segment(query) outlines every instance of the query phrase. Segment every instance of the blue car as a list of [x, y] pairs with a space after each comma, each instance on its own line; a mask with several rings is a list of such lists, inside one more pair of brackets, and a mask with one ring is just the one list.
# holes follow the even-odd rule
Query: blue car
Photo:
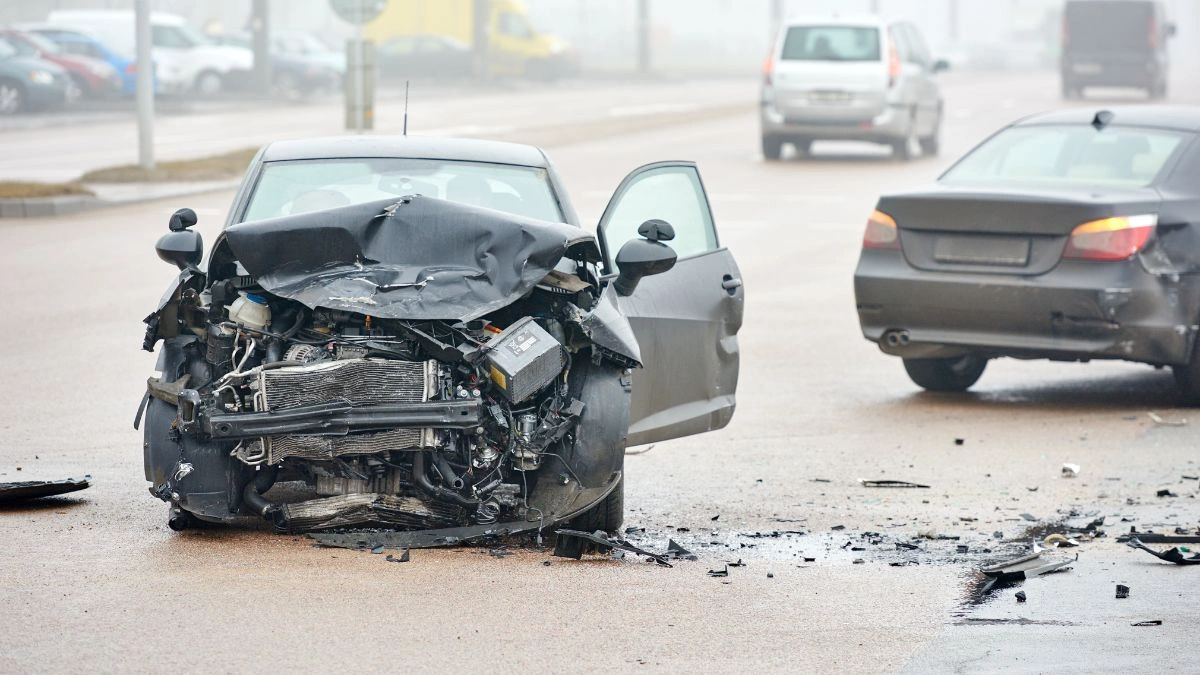
[[81, 55], [101, 60], [108, 63], [116, 70], [121, 81], [121, 94], [132, 97], [136, 92], [137, 67], [134, 58], [117, 52], [93, 35], [75, 30], [49, 25], [27, 25], [21, 27], [22, 30], [38, 34], [52, 41], [60, 47], [64, 52]]

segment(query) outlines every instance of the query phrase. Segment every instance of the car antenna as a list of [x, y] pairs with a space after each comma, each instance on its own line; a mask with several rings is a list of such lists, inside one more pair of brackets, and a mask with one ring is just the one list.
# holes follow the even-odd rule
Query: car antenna
[[1091, 123], [1091, 124], [1097, 131], [1101, 131], [1110, 123], [1114, 116], [1113, 112], [1106, 110], [1100, 110], [1095, 115]]
[[406, 79], [405, 86], [405, 98], [403, 118], [403, 135], [407, 136], [408, 109], [409, 87], [409, 81]]

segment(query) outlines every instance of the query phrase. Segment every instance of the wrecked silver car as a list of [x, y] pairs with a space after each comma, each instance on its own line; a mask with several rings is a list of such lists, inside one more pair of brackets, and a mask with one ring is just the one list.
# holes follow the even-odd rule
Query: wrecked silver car
[[624, 447], [723, 428], [734, 412], [743, 290], [734, 258], [719, 243], [699, 173], [691, 162], [664, 162], [639, 168], [623, 181], [601, 219], [597, 237], [581, 228], [551, 163], [538, 148], [485, 141], [372, 137], [291, 141], [268, 145], [252, 163], [205, 266], [194, 211], [177, 211], [156, 251], [182, 271], [146, 321], [145, 350], [163, 346], [137, 418], [144, 432], [145, 473], [152, 494], [170, 504], [170, 527], [265, 520], [281, 532], [380, 528], [402, 533], [407, 546], [437, 545], [567, 524], [582, 531], [617, 530], [622, 519]]

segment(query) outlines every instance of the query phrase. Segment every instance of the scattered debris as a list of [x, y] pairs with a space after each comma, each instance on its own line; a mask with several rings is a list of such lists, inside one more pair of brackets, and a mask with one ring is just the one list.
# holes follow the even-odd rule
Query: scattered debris
[[1039, 550], [994, 566], [981, 568], [983, 574], [997, 582], [1009, 583], [1015, 581], [1027, 579], [1064, 569], [1078, 560], [1078, 554], [1072, 559], [1059, 560], [1048, 562], [1041, 559], [1042, 551]]
[[839, 531], [844, 530], [847, 528], [843, 525], [836, 525], [829, 528], [834, 531]]
[[802, 557], [802, 560], [807, 563], [811, 563], [816, 561], [816, 557]]
[[1156, 496], [1160, 498], [1168, 498], [1177, 497], [1178, 495], [1174, 493], [1169, 489], [1161, 489], [1157, 491]]
[[1003, 532], [999, 531], [995, 531], [994, 533], [993, 531], [993, 538], [997, 539], [998, 540], [1002, 540], [1003, 538]]
[[912, 560], [906, 560], [904, 561], [896, 561], [888, 563], [891, 567], [898, 567], [914, 565], [919, 565], [918, 561]]
[[961, 544], [956, 546], [957, 553], [964, 554], [969, 552], [969, 545]]
[[1025, 603], [1027, 599], [1026, 593], [1023, 591], [1018, 591], [1014, 594], [1018, 603]]
[[91, 486], [91, 475], [86, 475], [81, 479], [71, 478], [53, 481], [29, 481], [0, 483], [0, 503], [11, 503], [60, 495], [85, 489]]
[[682, 559], [691, 561], [695, 561], [699, 558], [672, 539], [669, 539], [666, 553], [666, 557], [673, 559]]
[[1053, 533], [1046, 536], [1042, 542], [1045, 546], [1061, 548], [1066, 547], [1074, 547], [1079, 546], [1079, 542], [1060, 533]]
[[1032, 492], [1037, 492], [1040, 486], [1037, 486], [1033, 487], [1026, 487], [1027, 491]]
[[1036, 522], [1038, 519], [1030, 513], [1023, 513], [1019, 515], [1023, 519], [1027, 521]]
[[1182, 475], [1181, 478], [1183, 480], [1200, 480], [1200, 476], [1190, 475]]
[[411, 558], [410, 555], [410, 549], [404, 549], [399, 557], [396, 557], [389, 553], [386, 557], [386, 561], [393, 562], [402, 563], [409, 562]]
[[552, 562], [550, 560], [546, 560], [542, 562], [543, 567], [544, 566], [551, 566]]
[[974, 517], [959, 517], [960, 522], [977, 522], [978, 519]]
[[919, 546], [915, 544], [904, 542], [895, 542], [895, 546], [897, 550], [921, 550]]
[[1166, 420], [1155, 412], [1151, 411], [1147, 413], [1150, 418], [1155, 424], [1165, 426], [1180, 427], [1185, 426], [1189, 423], [1185, 417], [1178, 420]]
[[719, 570], [709, 570], [706, 574], [710, 577], [729, 577], [728, 566], [727, 564], [723, 569]]
[[[631, 544], [623, 539], [608, 536], [602, 530], [591, 533], [576, 530], [560, 529], [555, 532], [559, 537], [572, 537], [584, 539], [603, 546], [626, 551], [645, 557], [664, 567], [672, 567], [665, 555], [656, 554], [646, 551]], [[563, 558], [572, 556], [559, 556]]]
[[745, 567], [746, 565], [740, 557], [737, 562], [731, 563], [727, 563], [727, 567]]
[[488, 551], [489, 555], [493, 557], [500, 558], [504, 558], [513, 555], [513, 552], [507, 548], [503, 547], [493, 548]]
[[1194, 554], [1190, 557], [1185, 558], [1181, 549], [1177, 547], [1173, 547], [1165, 551], [1156, 551], [1144, 545], [1139, 538], [1135, 537], [1127, 541], [1127, 545], [1133, 548], [1145, 551], [1164, 561], [1179, 565], [1200, 565], [1200, 554]]
[[1130, 588], [1127, 585], [1117, 584], [1115, 597], [1118, 599], [1125, 599], [1129, 597]]
[[852, 561], [853, 564], [864, 564], [865, 560], [861, 558], [857, 558]]
[[965, 444], [965, 439], [961, 438], [955, 438], [953, 443], [957, 446], [961, 446]]
[[1147, 620], [1131, 623], [1130, 625], [1134, 627], [1139, 627], [1160, 626], [1163, 624], [1163, 620]]
[[719, 514], [712, 516], [710, 520], [715, 522], [715, 521], [719, 520], [720, 516], [720, 514]]
[[625, 527], [624, 533], [628, 535], [633, 534], [642, 534], [646, 532], [646, 527]]
[[1061, 474], [1063, 478], [1072, 478], [1077, 477], [1081, 469], [1079, 464], [1065, 463], [1062, 465]]
[[814, 478], [810, 480], [810, 482], [821, 483], [828, 483], [832, 482], [828, 479], [822, 478]]
[[773, 572], [767, 572], [767, 578], [774, 578], [774, 576]]
[[877, 480], [859, 479], [860, 484], [864, 487], [887, 488], [929, 488], [929, 485], [921, 484], [908, 481], [896, 480]]
[[1200, 544], [1200, 535], [1167, 535], [1152, 533], [1138, 533], [1131, 527], [1132, 534], [1122, 535], [1116, 539], [1120, 543], [1129, 543], [1136, 541], [1140, 544]]
[[371, 550], [371, 554], [382, 554], [385, 548], [382, 544], [374, 546]]
[[645, 454], [653, 450], [656, 444], [651, 444], [645, 448], [640, 450], [632, 451], [626, 450], [624, 454], [628, 456], [640, 455]]

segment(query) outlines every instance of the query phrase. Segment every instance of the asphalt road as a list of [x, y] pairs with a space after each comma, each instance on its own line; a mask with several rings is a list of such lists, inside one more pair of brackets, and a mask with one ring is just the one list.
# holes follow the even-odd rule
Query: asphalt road
[[[36, 507], [0, 508], [0, 671], [327, 671], [332, 669], [597, 671], [625, 667], [664, 671], [1157, 671], [1189, 668], [1182, 647], [1194, 642], [1200, 569], [1172, 567], [1113, 542], [1119, 531], [1197, 526], [1197, 472], [1195, 411], [1180, 408], [1168, 373], [1134, 365], [994, 361], [973, 393], [956, 397], [919, 393], [898, 364], [859, 337], [851, 284], [863, 224], [879, 192], [920, 184], [995, 127], [1023, 114], [1060, 105], [1053, 77], [1031, 76], [951, 79], [946, 88], [949, 115], [942, 157], [901, 164], [868, 145], [818, 144], [816, 160], [764, 163], [757, 152], [757, 125], [750, 109], [697, 115], [713, 99], [704, 85], [666, 95], [626, 86], [622, 101], [652, 100], [667, 122], [652, 125], [572, 124], [577, 115], [596, 118], [575, 92], [538, 99], [538, 126], [505, 121], [501, 135], [547, 143], [585, 220], [593, 221], [625, 172], [646, 161], [697, 159], [712, 198], [722, 239], [742, 266], [748, 295], [738, 413], [726, 431], [661, 444], [627, 459], [627, 525], [647, 529], [630, 537], [659, 551], [673, 537], [701, 558], [666, 569], [633, 558], [561, 560], [535, 549], [497, 558], [484, 549], [416, 551], [405, 565], [368, 553], [313, 548], [307, 540], [252, 531], [171, 532], [165, 525], [166, 507], [145, 492], [139, 437], [130, 424], [154, 358], [139, 351], [143, 319], [173, 274], [151, 251], [174, 207], [194, 206], [210, 242], [233, 195], [227, 192], [100, 211], [57, 220], [0, 223], [3, 438], [0, 481], [93, 474], [94, 488]], [[1017, 605], [1011, 588], [982, 599], [974, 591], [978, 564], [1017, 551], [1035, 526], [1103, 517], [1108, 537], [1082, 543], [1071, 570], [1025, 582], [1028, 603]], [[861, 487], [857, 478], [913, 479], [931, 489], [885, 490]], [[481, 111], [457, 110], [450, 124], [488, 126]], [[203, 128], [188, 142], [223, 144], [221, 128]], [[103, 145], [111, 140], [85, 129], [58, 133]], [[524, 110], [529, 101], [497, 101], [490, 110]], [[740, 83], [722, 94], [753, 96], [753, 83]], [[1059, 477], [1064, 461], [1082, 465], [1075, 479]], [[741, 558], [726, 579], [705, 574]], [[1117, 582], [1132, 587], [1130, 599], [1114, 599]], [[921, 551], [898, 551], [894, 543], [916, 540]], [[1165, 621], [1158, 627], [1130, 627], [1147, 618]], [[71, 165], [59, 156], [47, 172]], [[1156, 498], [1161, 487], [1180, 497]]]

